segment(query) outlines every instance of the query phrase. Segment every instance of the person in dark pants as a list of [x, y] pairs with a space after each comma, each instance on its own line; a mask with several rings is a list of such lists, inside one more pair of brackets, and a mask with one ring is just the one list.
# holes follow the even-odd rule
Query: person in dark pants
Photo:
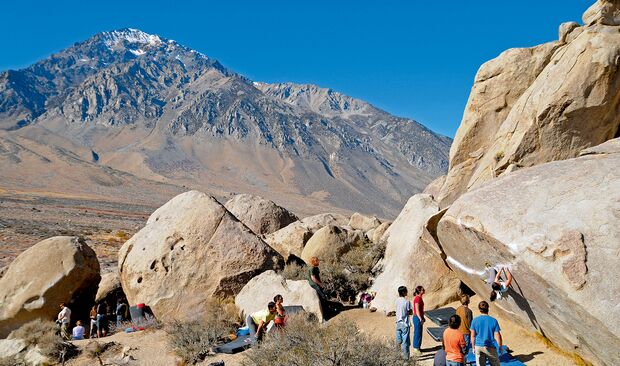
[[319, 260], [316, 256], [310, 258], [310, 266], [308, 270], [308, 275], [307, 280], [310, 285], [316, 292], [319, 297], [322, 312], [324, 316], [328, 315], [329, 309], [329, 301], [324, 291], [323, 292], [324, 285], [320, 277]]
[[412, 314], [412, 309], [411, 302], [407, 299], [408, 291], [405, 286], [399, 286], [398, 291], [399, 297], [396, 302], [396, 341], [401, 347], [404, 359], [408, 361], [410, 354], [410, 347], [411, 343], [410, 332], [410, 322], [409, 318]]
[[425, 321], [424, 310], [424, 305], [423, 296], [425, 293], [425, 289], [421, 286], [417, 286], [414, 293], [415, 296], [413, 302], [413, 320], [414, 326], [413, 349], [413, 355], [418, 357], [422, 355], [420, 348], [422, 343], [423, 325]]
[[105, 337], [107, 333], [107, 323], [106, 318], [108, 307], [107, 302], [104, 301], [98, 304], [96, 312], [97, 313], [96, 317], [97, 335], [98, 338]]
[[255, 343], [261, 340], [264, 333], [268, 324], [275, 319], [277, 313], [276, 309], [276, 305], [274, 302], [270, 302], [265, 310], [258, 311], [252, 314], [249, 314], [246, 318], [246, 325], [248, 326], [250, 333], [250, 338], [254, 344]]
[[[499, 325], [496, 319], [488, 315], [489, 309], [489, 304], [485, 301], [481, 301], [478, 306], [481, 315], [473, 319], [470, 329], [471, 331], [471, 342], [474, 347], [474, 352], [477, 366], [485, 366], [488, 359], [491, 366], [500, 366], [499, 352], [502, 346], [502, 337]], [[494, 340], [497, 342], [499, 349], [496, 348]]]

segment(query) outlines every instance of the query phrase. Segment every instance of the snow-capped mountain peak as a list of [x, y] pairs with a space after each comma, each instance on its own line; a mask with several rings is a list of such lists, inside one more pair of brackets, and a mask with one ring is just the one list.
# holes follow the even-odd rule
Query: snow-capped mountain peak
[[152, 46], [160, 46], [164, 41], [158, 36], [149, 34], [137, 29], [131, 28], [126, 28], [119, 30], [111, 31], [102, 33], [103, 40], [106, 45], [111, 48], [121, 43], [138, 44]]

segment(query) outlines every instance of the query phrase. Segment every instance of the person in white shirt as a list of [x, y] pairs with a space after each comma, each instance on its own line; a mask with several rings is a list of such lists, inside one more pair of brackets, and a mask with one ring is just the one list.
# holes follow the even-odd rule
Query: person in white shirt
[[57, 323], [59, 323], [61, 328], [61, 334], [64, 338], [71, 339], [71, 335], [69, 331], [69, 327], [71, 315], [71, 310], [67, 307], [66, 307], [64, 303], [61, 303], [60, 306], [61, 311], [59, 312], [57, 320]]
[[[512, 282], [513, 277], [510, 271], [507, 267], [501, 267], [497, 273], [491, 285], [492, 291], [490, 295], [490, 301], [501, 300], [503, 297], [505, 292], [507, 292]], [[503, 271], [506, 275], [506, 279], [507, 280], [503, 281], [501, 275]]]
[[72, 334], [72, 340], [82, 340], [84, 339], [85, 329], [82, 325], [82, 323], [79, 319], [76, 323], [76, 325], [73, 329]]
[[412, 308], [411, 301], [407, 300], [408, 291], [405, 286], [399, 286], [398, 291], [399, 297], [396, 302], [396, 340], [402, 349], [404, 359], [408, 360], [410, 356], [410, 350], [409, 350], [411, 342], [410, 333], [410, 322], [409, 318], [412, 314]]

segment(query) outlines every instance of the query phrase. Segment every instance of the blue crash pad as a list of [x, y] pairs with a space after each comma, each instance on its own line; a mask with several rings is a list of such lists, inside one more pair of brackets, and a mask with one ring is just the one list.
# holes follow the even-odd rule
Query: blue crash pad
[[[525, 366], [525, 364], [515, 358], [509, 353], [507, 351], [507, 346], [503, 346], [500, 355], [500, 364], [503, 366]], [[476, 364], [475, 360], [475, 356], [472, 349], [466, 357], [466, 365], [474, 365]], [[488, 361], [487, 360], [487, 365], [490, 365]], [[497, 349], [497, 343], [496, 346]]]

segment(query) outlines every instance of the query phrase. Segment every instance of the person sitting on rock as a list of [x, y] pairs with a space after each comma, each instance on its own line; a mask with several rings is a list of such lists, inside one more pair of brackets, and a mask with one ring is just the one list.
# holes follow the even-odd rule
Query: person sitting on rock
[[61, 310], [58, 315], [57, 322], [60, 326], [61, 336], [66, 339], [71, 339], [71, 334], [69, 331], [69, 327], [71, 315], [71, 310], [62, 302], [59, 306]]
[[[501, 300], [503, 298], [503, 294], [507, 291], [511, 284], [513, 279], [513, 277], [510, 271], [507, 267], [501, 267], [501, 269], [497, 272], [493, 281], [491, 284], [492, 291], [490, 295], [490, 301], [494, 301], [497, 299]], [[506, 275], [506, 281], [502, 281], [501, 274], [503, 271]]]
[[82, 323], [79, 319], [76, 323], [76, 325], [73, 329], [72, 334], [72, 340], [82, 340], [84, 339], [85, 329], [82, 325]]
[[286, 311], [283, 305], [283, 296], [279, 294], [274, 297], [274, 301], [276, 306], [276, 315], [274, 321], [275, 326], [279, 328], [283, 328], [285, 326], [286, 320]]
[[275, 302], [269, 302], [266, 310], [261, 310], [247, 316], [246, 319], [246, 323], [249, 329], [250, 333], [250, 337], [253, 343], [256, 343], [257, 341], [261, 341], [264, 333], [268, 324], [275, 319], [277, 313], [276, 306]]

